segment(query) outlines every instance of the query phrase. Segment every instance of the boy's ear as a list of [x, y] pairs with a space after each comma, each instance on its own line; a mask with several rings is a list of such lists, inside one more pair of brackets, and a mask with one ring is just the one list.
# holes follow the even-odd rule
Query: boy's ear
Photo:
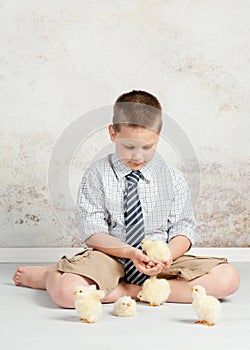
[[113, 126], [111, 123], [108, 128], [111, 141], [114, 142], [115, 140], [115, 138], [116, 134]]

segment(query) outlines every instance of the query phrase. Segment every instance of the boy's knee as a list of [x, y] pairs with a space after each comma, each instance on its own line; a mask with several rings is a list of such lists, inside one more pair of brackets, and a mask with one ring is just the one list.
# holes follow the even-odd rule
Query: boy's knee
[[223, 271], [221, 277], [222, 286], [223, 292], [225, 296], [228, 296], [232, 294], [238, 290], [240, 283], [240, 276], [236, 268], [233, 266], [229, 264], [223, 264], [224, 266]]
[[72, 308], [76, 307], [74, 305], [75, 298], [73, 294], [73, 290], [67, 286], [59, 284], [57, 288], [56, 288], [52, 291], [50, 291], [50, 296], [54, 303], [58, 306], [64, 308]]

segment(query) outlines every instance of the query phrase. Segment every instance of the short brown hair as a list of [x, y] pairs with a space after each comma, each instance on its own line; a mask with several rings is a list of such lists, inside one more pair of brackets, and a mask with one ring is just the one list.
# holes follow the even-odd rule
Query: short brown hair
[[113, 119], [113, 125], [115, 132], [119, 132], [122, 124], [123, 125], [136, 128], [142, 127], [151, 129], [155, 131], [159, 134], [161, 130], [162, 126], [162, 110], [161, 105], [157, 98], [151, 94], [145, 91], [137, 90], [133, 90], [133, 91], [125, 93], [118, 97], [114, 105], [113, 112], [114, 110]]

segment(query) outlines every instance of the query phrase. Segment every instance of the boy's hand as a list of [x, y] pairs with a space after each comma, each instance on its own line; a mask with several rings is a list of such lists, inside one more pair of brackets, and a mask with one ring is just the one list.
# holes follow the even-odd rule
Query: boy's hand
[[145, 269], [146, 271], [146, 266], [150, 261], [148, 257], [140, 250], [135, 248], [134, 247], [131, 251], [129, 256], [128, 257], [134, 264], [138, 271], [143, 272], [143, 274]]
[[159, 272], [167, 270], [171, 265], [173, 261], [172, 256], [168, 261], [164, 262], [160, 262], [155, 260], [150, 260], [146, 266], [146, 268], [150, 269], [151, 268], [156, 267], [154, 266], [159, 266], [161, 267], [161, 271]]
[[164, 269], [169, 267], [166, 266], [170, 266], [172, 261], [171, 261], [164, 263], [156, 261], [149, 260], [148, 256], [144, 254], [141, 250], [134, 248], [132, 249], [130, 256], [127, 257], [132, 260], [137, 270], [149, 276], [153, 276], [158, 274]]

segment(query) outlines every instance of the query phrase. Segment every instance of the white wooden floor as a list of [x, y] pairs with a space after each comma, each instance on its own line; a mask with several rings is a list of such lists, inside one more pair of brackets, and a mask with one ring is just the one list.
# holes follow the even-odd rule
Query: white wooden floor
[[244, 350], [249, 349], [250, 329], [250, 262], [238, 263], [233, 264], [238, 268], [241, 275], [241, 287], [237, 293], [222, 302], [222, 319], [217, 325], [210, 327], [193, 324], [196, 317], [190, 304], [165, 304], [159, 307], [149, 307], [148, 305], [137, 303], [138, 315], [132, 318], [120, 318], [112, 315], [113, 304], [103, 305], [103, 314], [99, 322], [91, 325], [80, 322], [75, 310], [66, 310], [58, 308], [54, 305], [45, 291], [39, 291], [15, 286], [11, 279], [17, 265], [12, 263], [0, 263], [0, 343], [2, 349], [30, 349], [34, 350], [43, 349], [97, 349], [97, 345], [101, 350], [108, 349], [125, 350], [134, 349], [195, 349], [237, 349]]

